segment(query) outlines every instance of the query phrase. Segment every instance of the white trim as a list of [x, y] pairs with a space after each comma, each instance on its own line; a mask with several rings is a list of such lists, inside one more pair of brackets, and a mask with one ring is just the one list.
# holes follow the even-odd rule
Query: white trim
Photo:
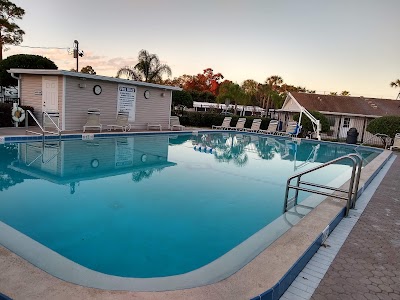
[[62, 126], [61, 130], [65, 131], [65, 118], [66, 96], [66, 76], [63, 76], [63, 82], [62, 99]]
[[171, 129], [171, 119], [170, 121], [171, 117], [172, 103], [172, 93], [174, 92], [170, 91], [171, 94], [170, 99], [169, 112], [168, 129]]
[[149, 87], [158, 88], [169, 90], [174, 90], [181, 91], [182, 88], [144, 82], [117, 78], [109, 77], [108, 76], [92, 75], [78, 72], [74, 72], [63, 70], [57, 70], [35, 69], [22, 69], [14, 68], [16, 69], [11, 69], [6, 72], [13, 74], [23, 74], [42, 75], [65, 76], [75, 77], [88, 79], [108, 81], [113, 82], [117, 82], [123, 84], [129, 84], [133, 85]]
[[[366, 115], [358, 114], [346, 113], [336, 112], [322, 111], [318, 111], [322, 114], [326, 115], [343, 116], [357, 117], [366, 118], [378, 118], [383, 116], [375, 115]], [[274, 111], [279, 112], [299, 112], [299, 111], [284, 109], [279, 109]]]

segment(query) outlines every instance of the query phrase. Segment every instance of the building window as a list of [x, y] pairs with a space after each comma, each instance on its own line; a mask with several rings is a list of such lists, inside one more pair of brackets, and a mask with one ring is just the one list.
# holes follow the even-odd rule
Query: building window
[[343, 121], [343, 128], [348, 128], [350, 125], [350, 118], [344, 118]]

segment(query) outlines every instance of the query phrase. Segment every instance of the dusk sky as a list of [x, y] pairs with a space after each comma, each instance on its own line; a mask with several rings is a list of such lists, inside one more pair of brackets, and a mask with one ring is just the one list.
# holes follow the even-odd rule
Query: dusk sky
[[[80, 68], [90, 64], [99, 75], [115, 76], [120, 67], [135, 64], [138, 52], [142, 49], [157, 54], [162, 61], [170, 66], [175, 77], [185, 74], [194, 75], [209, 67], [223, 74], [225, 78], [241, 84], [246, 78], [262, 82], [271, 75], [280, 75], [287, 84], [300, 85], [318, 92], [348, 90], [354, 95], [395, 98], [400, 91], [390, 87], [390, 82], [400, 78], [400, 0], [337, 0], [333, 1], [317, 0], [275, 0], [245, 1], [225, 0], [179, 1], [175, 0], [163, 1], [159, 0], [137, 1], [119, 0], [109, 1], [87, 0], [11, 0], [26, 10], [25, 18], [16, 22], [26, 32], [22, 45], [42, 47], [71, 47], [76, 38], [86, 55], [80, 60]], [[68, 70], [75, 67], [75, 59], [64, 50], [33, 49], [10, 46], [4, 57], [19, 53], [40, 54], [53, 60], [59, 68]]]

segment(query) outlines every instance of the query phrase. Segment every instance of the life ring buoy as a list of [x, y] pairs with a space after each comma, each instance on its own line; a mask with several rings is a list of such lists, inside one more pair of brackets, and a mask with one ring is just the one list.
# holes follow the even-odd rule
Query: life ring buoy
[[17, 122], [22, 122], [25, 118], [25, 110], [20, 107], [14, 107], [12, 110], [12, 119]]

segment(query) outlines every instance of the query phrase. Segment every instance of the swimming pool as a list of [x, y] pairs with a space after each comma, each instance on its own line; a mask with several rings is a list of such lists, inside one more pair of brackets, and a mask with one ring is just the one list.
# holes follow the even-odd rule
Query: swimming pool
[[[285, 138], [245, 134], [230, 132], [169, 135], [164, 134], [138, 135], [90, 140], [73, 140], [10, 144], [1, 145], [0, 221], [79, 266], [108, 275], [131, 278], [169, 278], [201, 271], [201, 280], [177, 286], [184, 288], [213, 282], [231, 275], [257, 255], [292, 224], [283, 223], [283, 201], [287, 178], [291, 175], [354, 151], [354, 147], [329, 143], [319, 143], [304, 140], [300, 142]], [[338, 164], [308, 175], [305, 180], [323, 184], [334, 183], [337, 187], [349, 179], [350, 165]], [[361, 152], [367, 163], [378, 155], [379, 151], [363, 148]], [[300, 193], [299, 199], [315, 206], [321, 200], [311, 199], [304, 193]], [[248, 242], [261, 233], [265, 237], [255, 244]], [[51, 266], [41, 266], [45, 270], [52, 274]]]

